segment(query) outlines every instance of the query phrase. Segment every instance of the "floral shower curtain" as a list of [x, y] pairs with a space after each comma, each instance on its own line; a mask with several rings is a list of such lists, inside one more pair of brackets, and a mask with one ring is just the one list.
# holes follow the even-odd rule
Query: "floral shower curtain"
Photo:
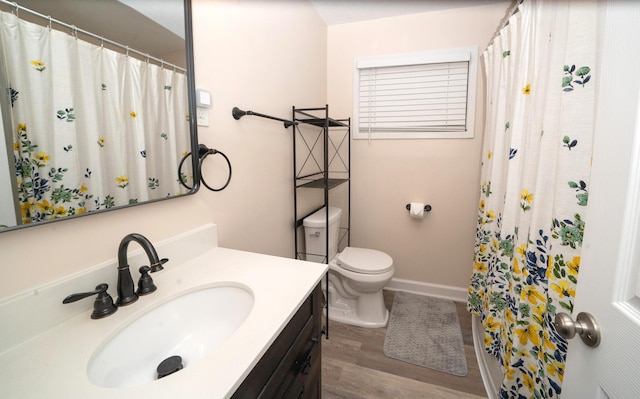
[[571, 313], [580, 264], [580, 254], [587, 207], [594, 119], [596, 19], [595, 4], [565, 0], [525, 0], [483, 54], [487, 86], [487, 107], [479, 208], [473, 272], [469, 288], [468, 309], [480, 317], [484, 330], [485, 350], [501, 362], [504, 376], [500, 392], [500, 398], [556, 398], [560, 396], [568, 343], [556, 333], [552, 323], [556, 312]]
[[5, 74], [10, 93], [10, 120], [14, 135], [14, 152], [19, 204], [23, 224], [94, 211], [184, 193], [177, 176], [178, 161], [190, 150], [186, 74], [168, 69], [83, 41], [73, 35], [21, 20], [15, 14], [2, 12], [0, 16], [0, 34]]

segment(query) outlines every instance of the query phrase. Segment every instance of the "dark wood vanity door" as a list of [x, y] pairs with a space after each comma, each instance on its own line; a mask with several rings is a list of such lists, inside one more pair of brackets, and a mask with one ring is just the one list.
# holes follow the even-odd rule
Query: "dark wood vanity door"
[[266, 398], [321, 398], [321, 349], [322, 329], [322, 292], [319, 284], [305, 301], [272, 345], [236, 391], [232, 397], [245, 399]]

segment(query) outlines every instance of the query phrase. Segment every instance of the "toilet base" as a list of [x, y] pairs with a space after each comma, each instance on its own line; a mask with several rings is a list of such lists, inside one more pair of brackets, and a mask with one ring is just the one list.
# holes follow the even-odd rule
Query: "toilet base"
[[356, 326], [368, 328], [382, 328], [387, 326], [389, 317], [389, 313], [384, 304], [384, 300], [381, 291], [362, 295], [357, 298], [345, 298], [337, 295], [335, 289], [329, 289], [329, 319], [333, 321]]
[[386, 314], [382, 321], [377, 322], [365, 321], [360, 320], [357, 316], [353, 310], [349, 311], [338, 310], [332, 309], [330, 306], [329, 311], [329, 320], [339, 322], [345, 324], [368, 328], [382, 328], [386, 327], [388, 322], [389, 314], [387, 309]]

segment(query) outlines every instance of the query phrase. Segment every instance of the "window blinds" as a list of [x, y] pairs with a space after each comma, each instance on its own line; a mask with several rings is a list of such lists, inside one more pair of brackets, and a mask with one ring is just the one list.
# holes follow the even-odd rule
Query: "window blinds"
[[381, 63], [383, 65], [358, 65], [358, 130], [363, 133], [370, 132], [463, 132], [467, 130], [467, 103], [469, 80], [469, 57], [468, 53], [451, 62], [442, 62], [441, 58], [433, 62], [416, 63], [405, 65], [393, 65], [389, 62]]

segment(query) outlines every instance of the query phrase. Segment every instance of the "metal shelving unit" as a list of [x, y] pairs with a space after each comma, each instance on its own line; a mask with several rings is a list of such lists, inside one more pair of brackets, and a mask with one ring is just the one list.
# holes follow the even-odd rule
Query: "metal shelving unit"
[[[310, 254], [305, 252], [303, 219], [330, 203], [330, 193], [337, 191], [341, 188], [345, 191], [339, 201], [343, 210], [338, 247], [339, 251], [350, 244], [350, 218], [351, 214], [350, 189], [350, 119], [332, 119], [329, 115], [329, 105], [321, 108], [299, 108], [293, 107], [292, 116], [294, 130], [293, 141], [294, 221], [295, 258], [305, 260], [321, 260], [328, 264], [329, 243], [328, 234], [324, 254]], [[328, 300], [325, 306], [328, 327]], [[329, 213], [327, 213], [326, 225], [328, 226]], [[325, 283], [328, 287], [328, 273]], [[325, 292], [326, 298], [329, 292]], [[328, 328], [326, 334], [328, 339]]]

